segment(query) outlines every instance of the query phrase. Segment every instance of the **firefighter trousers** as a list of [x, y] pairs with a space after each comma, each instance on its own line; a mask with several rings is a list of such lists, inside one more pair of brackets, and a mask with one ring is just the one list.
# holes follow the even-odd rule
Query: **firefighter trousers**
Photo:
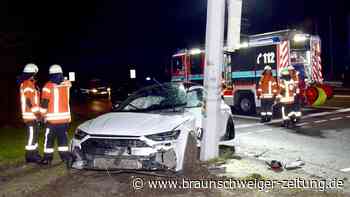
[[301, 103], [302, 103], [300, 95], [296, 95], [295, 98], [295, 102], [293, 104], [293, 111], [294, 115], [298, 118], [300, 118], [302, 114], [301, 113]]
[[26, 125], [27, 134], [25, 150], [26, 152], [25, 156], [27, 161], [30, 161], [38, 159], [39, 155], [38, 150], [38, 137], [40, 129], [39, 124], [37, 121], [27, 122]]
[[63, 161], [67, 161], [69, 159], [70, 155], [68, 151], [68, 140], [67, 136], [68, 124], [48, 124], [46, 128], [45, 134], [44, 149], [44, 160], [46, 160], [50, 161], [53, 159], [54, 145], [55, 139], [57, 138], [58, 151], [60, 156]]
[[274, 103], [274, 99], [272, 98], [267, 98], [269, 99], [263, 98], [261, 100], [261, 117], [264, 118], [268, 117], [271, 118], [273, 114], [272, 112], [273, 110], [272, 108]]

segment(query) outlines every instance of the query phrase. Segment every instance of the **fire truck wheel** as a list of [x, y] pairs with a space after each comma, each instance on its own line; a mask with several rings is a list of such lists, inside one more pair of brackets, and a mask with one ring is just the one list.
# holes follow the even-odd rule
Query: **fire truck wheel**
[[239, 113], [245, 115], [251, 115], [256, 113], [256, 107], [253, 95], [249, 94], [241, 94], [238, 100], [238, 103], [237, 108]]

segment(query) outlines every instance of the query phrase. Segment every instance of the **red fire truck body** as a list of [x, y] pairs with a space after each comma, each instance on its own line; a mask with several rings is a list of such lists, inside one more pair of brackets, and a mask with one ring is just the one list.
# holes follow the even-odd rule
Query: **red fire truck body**
[[[321, 105], [326, 101], [327, 97], [331, 97], [331, 90], [327, 87], [323, 85], [323, 80], [321, 58], [321, 39], [317, 36], [306, 34], [296, 30], [285, 30], [283, 31], [273, 32], [262, 34], [249, 36], [247, 42], [243, 43], [240, 48], [232, 52], [224, 51], [224, 65], [222, 65], [223, 96], [227, 104], [235, 108], [243, 114], [248, 114], [255, 113], [256, 108], [260, 106], [260, 102], [257, 98], [256, 94], [257, 86], [264, 68], [267, 64], [272, 67], [274, 76], [279, 77], [279, 72], [292, 64], [299, 73], [300, 81], [300, 87], [304, 96], [304, 100], [305, 104], [316, 105]], [[183, 50], [172, 56], [171, 73], [172, 81], [203, 83], [203, 75], [205, 67], [205, 51], [200, 49], [194, 49], [190, 50]]]

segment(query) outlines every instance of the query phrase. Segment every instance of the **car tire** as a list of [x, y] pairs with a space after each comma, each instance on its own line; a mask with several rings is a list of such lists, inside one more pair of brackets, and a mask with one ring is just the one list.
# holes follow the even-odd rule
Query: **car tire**
[[251, 115], [256, 114], [256, 106], [255, 102], [254, 97], [252, 94], [244, 93], [239, 96], [238, 102], [236, 106], [237, 109], [240, 114], [247, 115]]
[[197, 166], [198, 162], [198, 154], [197, 141], [195, 135], [191, 132], [188, 136], [188, 138], [185, 150], [184, 157], [182, 173], [187, 175], [192, 173]]
[[226, 125], [226, 132], [224, 138], [225, 142], [227, 140], [233, 140], [235, 137], [235, 129], [234, 122], [232, 117], [229, 117], [229, 118]]

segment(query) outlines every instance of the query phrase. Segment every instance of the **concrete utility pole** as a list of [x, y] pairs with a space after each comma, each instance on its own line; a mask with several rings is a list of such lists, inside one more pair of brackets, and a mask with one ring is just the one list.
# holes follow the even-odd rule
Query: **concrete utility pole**
[[231, 51], [233, 51], [239, 48], [240, 46], [241, 25], [242, 17], [242, 0], [227, 0], [228, 4], [228, 18], [227, 37], [227, 43], [226, 50]]
[[200, 159], [206, 161], [218, 156], [219, 151], [218, 146], [219, 139], [218, 138], [218, 130], [220, 127], [218, 117], [218, 113], [220, 113], [221, 97], [220, 95], [221, 91], [221, 80], [223, 60], [224, 24], [225, 18], [225, 0], [208, 0], [206, 36], [206, 58], [204, 75], [204, 86], [207, 91], [207, 96], [205, 100], [205, 108], [203, 111], [203, 126], [204, 130], [202, 142]]

